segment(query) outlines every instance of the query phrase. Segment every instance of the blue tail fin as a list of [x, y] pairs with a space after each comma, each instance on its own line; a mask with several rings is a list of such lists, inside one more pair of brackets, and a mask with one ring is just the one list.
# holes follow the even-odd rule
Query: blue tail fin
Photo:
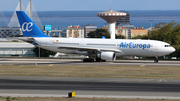
[[16, 11], [17, 15], [21, 28], [22, 32], [23, 32], [23, 36], [26, 37], [50, 37], [46, 35], [37, 27], [37, 26], [27, 15], [24, 11]]

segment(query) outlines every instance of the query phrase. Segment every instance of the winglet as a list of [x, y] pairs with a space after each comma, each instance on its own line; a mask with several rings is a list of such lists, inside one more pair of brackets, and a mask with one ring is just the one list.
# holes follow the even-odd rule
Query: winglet
[[46, 35], [37, 27], [37, 26], [28, 16], [24, 11], [16, 11], [17, 15], [21, 28], [22, 32], [23, 32], [23, 36], [26, 37], [50, 37]]

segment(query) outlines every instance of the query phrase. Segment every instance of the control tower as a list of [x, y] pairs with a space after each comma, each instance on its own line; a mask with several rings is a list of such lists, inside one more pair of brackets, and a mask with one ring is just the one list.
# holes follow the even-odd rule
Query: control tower
[[119, 12], [111, 10], [109, 11], [97, 13], [98, 16], [107, 21], [108, 25], [108, 30], [111, 36], [111, 39], [115, 39], [115, 25], [116, 21], [125, 16], [126, 16], [126, 13], [122, 12]]

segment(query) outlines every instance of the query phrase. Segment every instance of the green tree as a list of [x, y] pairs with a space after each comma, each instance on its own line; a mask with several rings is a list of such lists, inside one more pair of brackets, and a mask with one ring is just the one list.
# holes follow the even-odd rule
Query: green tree
[[[173, 29], [172, 33], [171, 34], [170, 32], [171, 36], [169, 40], [171, 41], [171, 45], [180, 45], [180, 24], [176, 25]], [[169, 34], [169, 36], [170, 36], [170, 35]]]
[[159, 29], [167, 25], [167, 23], [157, 23], [159, 24], [155, 24], [155, 29]]
[[122, 35], [116, 35], [116, 39], [126, 39], [126, 36]]
[[148, 39], [148, 36], [146, 35], [143, 36], [139, 35], [135, 37], [130, 38], [133, 39]]
[[[45, 49], [40, 48], [40, 57], [49, 57], [49, 55], [55, 55], [57, 53], [55, 52], [49, 51]], [[34, 51], [36, 55], [39, 56], [39, 47], [35, 47], [37, 48], [34, 48], [33, 53]]]
[[97, 29], [94, 31], [92, 31], [88, 33], [88, 38], [102, 38], [103, 35], [105, 38], [110, 38], [110, 34], [107, 29]]
[[[94, 31], [92, 31], [88, 33], [88, 38], [102, 38], [103, 35], [105, 38], [110, 38], [110, 34], [107, 29], [97, 29]], [[120, 36], [116, 35], [116, 39], [126, 39], [126, 37], [122, 35], [118, 35]]]

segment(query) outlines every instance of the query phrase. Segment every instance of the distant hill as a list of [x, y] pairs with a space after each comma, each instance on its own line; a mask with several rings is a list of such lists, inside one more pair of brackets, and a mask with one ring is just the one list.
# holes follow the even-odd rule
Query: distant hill
[[[103, 11], [37, 11], [37, 12], [40, 18], [41, 17], [97, 17], [96, 13], [101, 12], [105, 12]], [[180, 17], [180, 10], [135, 10], [131, 11], [127, 11], [130, 13], [130, 17]], [[5, 11], [7, 12], [2, 12], [4, 13], [6, 17], [12, 17], [13, 12], [11, 11]], [[117, 9], [116, 11], [118, 11]]]

